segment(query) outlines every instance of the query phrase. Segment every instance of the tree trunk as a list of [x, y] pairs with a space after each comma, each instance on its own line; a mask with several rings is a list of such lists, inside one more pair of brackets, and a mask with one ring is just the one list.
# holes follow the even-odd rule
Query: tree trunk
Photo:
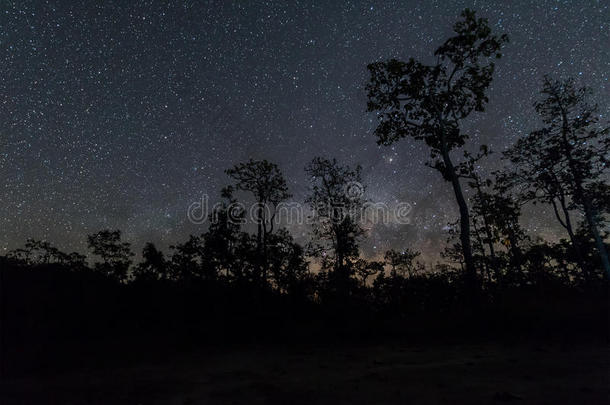
[[575, 251], [580, 264], [583, 271], [586, 271], [586, 266], [584, 265], [584, 261], [580, 247], [579, 243], [574, 232], [569, 211], [564, 201], [560, 200], [561, 207], [564, 214], [565, 223], [565, 227], [567, 231]]
[[554, 200], [550, 200], [556, 217], [560, 223], [566, 230], [568, 234], [579, 266], [583, 272], [587, 272], [588, 267], [587, 267], [585, 262], [577, 239], [574, 233], [569, 212], [566, 205], [565, 201], [563, 197], [558, 197], [564, 217], [564, 220], [561, 219], [557, 206]]
[[452, 184], [454, 193], [458, 204], [460, 215], [460, 237], [467, 275], [467, 280], [473, 290], [477, 288], [477, 276], [472, 251], [470, 239], [470, 231], [469, 212], [467, 204], [463, 194], [460, 182], [454, 166], [451, 160], [445, 145], [443, 145], [442, 154], [446, 172]]
[[586, 219], [593, 237], [601, 260], [602, 266], [608, 279], [610, 279], [610, 261], [602, 239], [596, 224], [595, 219], [594, 207], [592, 207], [591, 203], [584, 189], [583, 182], [583, 177], [571, 153], [573, 148], [568, 141], [569, 124], [566, 111], [561, 107], [562, 117], [562, 139], [569, 165], [573, 175], [575, 196], [582, 204], [584, 209]]

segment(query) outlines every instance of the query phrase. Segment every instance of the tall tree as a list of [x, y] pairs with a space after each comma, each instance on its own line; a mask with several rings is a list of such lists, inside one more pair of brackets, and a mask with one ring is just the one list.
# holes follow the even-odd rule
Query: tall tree
[[[564, 211], [564, 217], [562, 223], [568, 231], [575, 247], [579, 250], [569, 215], [569, 209], [579, 209], [583, 213], [589, 230], [594, 240], [604, 272], [610, 279], [610, 263], [605, 245], [600, 232], [600, 225], [603, 221], [604, 201], [608, 186], [604, 179], [608, 169], [610, 150], [609, 128], [600, 126], [596, 105], [588, 104], [588, 98], [591, 92], [587, 87], [576, 87], [573, 79], [563, 80], [555, 80], [545, 77], [542, 92], [542, 99], [534, 104], [536, 110], [540, 115], [544, 124], [543, 128], [532, 132], [523, 140], [517, 143], [507, 154], [529, 186], [537, 186], [542, 174], [547, 182], [545, 187], [553, 192], [553, 200], [558, 199]], [[519, 153], [523, 153], [538, 161], [539, 171], [524, 170], [523, 166], [527, 167], [532, 164], [523, 160]], [[582, 253], [578, 254], [582, 261]]]
[[560, 162], [570, 170], [562, 172], [565, 181], [572, 190], [576, 204], [582, 207], [590, 231], [593, 236], [604, 270], [610, 279], [610, 262], [606, 248], [600, 234], [599, 223], [602, 219], [595, 207], [593, 193], [589, 187], [591, 183], [598, 182], [603, 174], [608, 168], [610, 152], [610, 142], [607, 137], [610, 128], [601, 128], [597, 125], [600, 121], [596, 106], [588, 104], [587, 98], [590, 92], [588, 88], [577, 88], [572, 78], [565, 81], [555, 80], [545, 77], [542, 93], [546, 97], [535, 105], [537, 111], [541, 116], [546, 126], [543, 130], [548, 141], [547, 147], [552, 148], [557, 147], [561, 154]]
[[254, 215], [254, 219], [257, 225], [257, 250], [259, 259], [257, 265], [260, 278], [263, 283], [267, 282], [268, 259], [267, 250], [267, 244], [269, 237], [274, 232], [274, 223], [278, 204], [291, 197], [284, 177], [277, 165], [266, 160], [252, 160], [239, 164], [225, 172], [236, 181], [235, 188], [252, 193], [257, 203]]
[[576, 228], [573, 222], [570, 202], [573, 198], [571, 192], [561, 179], [563, 168], [552, 163], [557, 160], [557, 150], [546, 148], [545, 139], [540, 136], [540, 132], [535, 131], [528, 135], [519, 139], [512, 147], [504, 152], [504, 157], [511, 161], [511, 166], [497, 174], [497, 185], [503, 194], [508, 191], [514, 192], [520, 204], [532, 203], [551, 204], [553, 212], [559, 224], [565, 229], [568, 234], [575, 259], [582, 271], [586, 271], [588, 266], [578, 239], [576, 235]]
[[469, 136], [461, 131], [460, 123], [474, 112], [482, 112], [487, 101], [486, 91], [491, 82], [494, 69], [493, 58], [501, 58], [500, 50], [507, 39], [506, 35], [493, 35], [486, 19], [476, 18], [475, 13], [467, 9], [461, 13], [462, 19], [454, 25], [455, 36], [450, 38], [434, 52], [436, 63], [427, 65], [411, 58], [406, 62], [393, 59], [368, 65], [371, 76], [367, 86], [368, 96], [368, 111], [378, 112], [379, 124], [375, 131], [379, 144], [390, 145], [402, 138], [409, 137], [424, 141], [430, 149], [431, 157], [429, 164], [440, 172], [445, 180], [451, 182], [460, 213], [460, 240], [468, 275], [473, 285], [476, 279], [476, 269], [473, 259], [470, 238], [469, 210], [455, 165], [451, 157], [451, 151], [464, 145]]
[[311, 180], [311, 189], [306, 201], [313, 211], [312, 222], [314, 241], [312, 245], [314, 255], [321, 255], [326, 263], [330, 263], [336, 280], [343, 285], [347, 284], [351, 275], [350, 260], [358, 258], [358, 240], [364, 234], [364, 230], [360, 223], [364, 202], [360, 165], [355, 168], [340, 165], [335, 159], [331, 160], [319, 157], [315, 157], [305, 169]]

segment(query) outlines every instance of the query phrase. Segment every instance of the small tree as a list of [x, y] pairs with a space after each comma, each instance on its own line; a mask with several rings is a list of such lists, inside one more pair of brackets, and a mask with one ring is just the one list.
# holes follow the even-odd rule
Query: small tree
[[187, 280], [195, 278], [201, 278], [204, 256], [204, 246], [201, 236], [189, 235], [189, 238], [186, 242], [170, 246], [170, 249], [173, 251], [171, 257], [171, 277], [180, 280]]
[[385, 252], [384, 257], [385, 261], [390, 267], [390, 273], [391, 277], [395, 278], [399, 276], [405, 277], [406, 276], [412, 277], [415, 273], [418, 267], [415, 261], [420, 254], [420, 252], [413, 251], [412, 249], [407, 248], [400, 251], [398, 251], [391, 249]]
[[474, 12], [467, 9], [461, 13], [462, 19], [454, 25], [455, 36], [450, 38], [434, 52], [436, 64], [426, 65], [411, 58], [407, 63], [393, 59], [368, 65], [371, 76], [368, 86], [368, 111], [378, 112], [379, 124], [375, 131], [379, 144], [390, 145], [402, 138], [409, 137], [424, 141], [430, 149], [432, 159], [428, 164], [438, 170], [446, 181], [451, 182], [460, 213], [460, 237], [462, 250], [469, 278], [474, 282], [476, 275], [470, 240], [469, 211], [456, 168], [451, 157], [451, 151], [464, 145], [469, 136], [460, 130], [460, 123], [474, 112], [482, 112], [488, 99], [485, 93], [491, 82], [494, 69], [492, 58], [501, 58], [500, 48], [507, 40], [506, 35], [498, 36], [493, 35], [486, 19], [476, 18]]
[[167, 279], [169, 275], [167, 271], [168, 269], [167, 263], [163, 254], [153, 243], [147, 242], [144, 247], [142, 252], [143, 260], [134, 270], [134, 278], [137, 280], [160, 280]]
[[496, 237], [507, 250], [510, 255], [510, 262], [514, 268], [520, 267], [523, 263], [523, 254], [521, 245], [529, 239], [519, 221], [521, 214], [521, 205], [512, 196], [504, 194], [496, 187], [494, 191], [485, 195], [486, 209], [488, 213], [490, 224]]
[[303, 247], [294, 241], [289, 232], [285, 229], [281, 229], [269, 238], [269, 264], [271, 276], [276, 288], [280, 291], [289, 295], [297, 294], [297, 292], [308, 275], [308, 263], [305, 258]]
[[133, 255], [130, 248], [130, 243], [121, 241], [121, 230], [103, 230], [87, 236], [88, 246], [92, 253], [100, 257], [102, 262], [95, 263], [95, 269], [100, 271], [122, 282], [127, 280], [129, 268], [132, 262], [131, 258]]
[[362, 286], [367, 287], [367, 281], [369, 277], [374, 277], [379, 274], [383, 273], [384, 269], [384, 263], [377, 261], [369, 261], [363, 258], [359, 258], [354, 262], [353, 266], [355, 270], [355, 273], [359, 276], [362, 283]]
[[208, 279], [215, 278], [224, 271], [227, 276], [230, 275], [237, 278], [239, 272], [236, 268], [238, 259], [237, 257], [238, 243], [240, 239], [240, 230], [245, 214], [241, 206], [237, 205], [233, 193], [233, 187], [229, 186], [222, 189], [222, 196], [224, 201], [211, 212], [209, 216], [210, 224], [208, 231], [203, 235], [204, 245], [204, 272]]

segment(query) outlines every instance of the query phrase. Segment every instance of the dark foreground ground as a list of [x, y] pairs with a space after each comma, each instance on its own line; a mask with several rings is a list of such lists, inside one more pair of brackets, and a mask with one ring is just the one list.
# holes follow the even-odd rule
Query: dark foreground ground
[[37, 377], [21, 376], [2, 380], [1, 387], [1, 404], [305, 404], [484, 404], [505, 403], [528, 404], [610, 404], [610, 350], [605, 344], [571, 344], [536, 345], [527, 344], [461, 345], [356, 345], [340, 348], [318, 347], [311, 345], [288, 348], [261, 346], [237, 346], [161, 356], [153, 360], [144, 358], [127, 364], [97, 365], [84, 361], [77, 371], [47, 372]]

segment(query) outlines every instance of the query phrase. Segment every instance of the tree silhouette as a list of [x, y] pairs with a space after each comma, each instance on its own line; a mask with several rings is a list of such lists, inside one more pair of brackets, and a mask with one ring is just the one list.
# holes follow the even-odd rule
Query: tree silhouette
[[451, 158], [451, 151], [464, 145], [469, 137], [460, 130], [460, 123], [473, 112], [482, 112], [488, 99], [485, 93], [491, 82], [494, 66], [492, 59], [501, 57], [500, 49], [507, 40], [507, 35], [498, 36], [493, 35], [486, 19], [476, 18], [474, 12], [467, 9], [461, 13], [462, 19], [454, 25], [455, 36], [450, 38], [434, 52], [436, 64], [427, 65], [413, 59], [405, 62], [393, 59], [368, 65], [371, 76], [367, 86], [368, 96], [368, 111], [378, 112], [379, 124], [375, 131], [379, 144], [390, 145], [402, 138], [407, 137], [425, 141], [431, 151], [431, 160], [428, 164], [440, 172], [445, 180], [451, 182], [460, 213], [460, 239], [468, 276], [473, 284], [476, 277], [476, 270], [472, 255], [468, 206], [464, 196], [456, 168]]
[[258, 256], [257, 269], [260, 274], [258, 276], [263, 284], [267, 282], [268, 259], [267, 248], [268, 240], [274, 229], [274, 222], [277, 211], [277, 205], [291, 197], [284, 177], [277, 165], [266, 160], [251, 160], [246, 163], [241, 163], [225, 171], [229, 176], [236, 181], [235, 188], [252, 193], [257, 203], [254, 219], [257, 225], [257, 248]]
[[561, 153], [559, 163], [570, 169], [563, 172], [564, 181], [571, 189], [576, 204], [582, 207], [589, 229], [593, 236], [606, 275], [610, 278], [610, 261], [599, 230], [599, 224], [602, 220], [596, 208], [590, 187], [591, 183], [599, 185], [601, 176], [607, 170], [610, 153], [610, 141], [607, 137], [610, 128], [601, 128], [597, 126], [599, 119], [596, 106], [587, 105], [587, 97], [591, 90], [584, 88], [576, 88], [573, 78], [565, 81], [553, 81], [546, 76], [542, 93], [546, 97], [535, 105], [537, 111], [541, 116], [546, 126], [542, 131], [548, 148], [556, 148]]
[[487, 211], [489, 222], [498, 241], [506, 248], [510, 256], [511, 267], [517, 270], [522, 266], [523, 256], [521, 245], [528, 240], [525, 230], [520, 226], [519, 220], [521, 213], [521, 205], [512, 197], [503, 193], [496, 187], [492, 192], [485, 194], [484, 200], [486, 204], [480, 208]]
[[101, 257], [102, 262], [95, 263], [95, 268], [103, 273], [123, 282], [127, 280], [129, 268], [132, 262], [131, 258], [133, 255], [130, 248], [130, 243], [126, 242], [121, 242], [121, 230], [103, 230], [94, 234], [88, 235], [87, 239], [88, 245], [92, 253]]
[[72, 252], [68, 254], [59, 251], [59, 263], [63, 264], [71, 268], [76, 269], [82, 269], [86, 267], [86, 256], [76, 252]]
[[[358, 240], [365, 232], [359, 222], [364, 202], [361, 180], [361, 167], [352, 168], [348, 166], [341, 166], [335, 159], [330, 160], [316, 156], [305, 169], [311, 180], [311, 186], [310, 193], [306, 200], [313, 212], [312, 220], [313, 240], [311, 246], [311, 250], [314, 255], [323, 257], [323, 267], [330, 266], [339, 284], [346, 286], [351, 275], [350, 260], [355, 260], [358, 256]], [[356, 192], [349, 192], [352, 185]]]
[[384, 272], [384, 263], [379, 261], [369, 261], [362, 258], [358, 258], [353, 264], [355, 272], [360, 278], [363, 286], [367, 288], [367, 281], [369, 277], [373, 277]]
[[221, 193], [224, 200], [220, 205], [215, 207], [209, 216], [210, 224], [208, 231], [203, 236], [204, 243], [203, 254], [205, 262], [205, 268], [206, 278], [210, 279], [214, 278], [219, 274], [224, 271], [226, 275], [230, 275], [241, 278], [242, 274], [241, 269], [237, 268], [238, 257], [237, 257], [239, 246], [241, 225], [244, 219], [245, 212], [237, 202], [233, 195], [233, 187], [229, 186], [223, 189]]
[[289, 232], [285, 229], [281, 229], [269, 237], [269, 267], [273, 282], [279, 291], [290, 295], [297, 293], [307, 276], [308, 270], [308, 263], [305, 258], [303, 247], [294, 241]]
[[[495, 246], [499, 239], [498, 235], [492, 227], [492, 213], [489, 209], [491, 201], [492, 195], [484, 190], [492, 186], [492, 181], [489, 179], [483, 179], [479, 173], [480, 161], [492, 153], [486, 145], [481, 145], [479, 154], [473, 155], [467, 151], [464, 152], [464, 159], [460, 164], [456, 166], [459, 177], [467, 180], [467, 185], [475, 192], [472, 200], [472, 204], [470, 212], [472, 229], [471, 234], [474, 235], [476, 243], [475, 252], [479, 250], [482, 263], [489, 278], [491, 273], [490, 268], [494, 269], [497, 279], [499, 274], [499, 263], [497, 258]], [[485, 252], [487, 247], [489, 253]]]
[[182, 243], [170, 246], [173, 252], [172, 253], [170, 261], [171, 269], [171, 278], [179, 280], [187, 280], [195, 278], [200, 278], [202, 275], [202, 269], [204, 257], [204, 246], [201, 236], [189, 235], [189, 239]]
[[[599, 229], [606, 203], [603, 202], [608, 194], [608, 186], [603, 180], [603, 176], [608, 170], [608, 157], [610, 153], [610, 141], [607, 135], [609, 129], [600, 127], [596, 106], [588, 104], [587, 100], [590, 90], [586, 88], [577, 88], [572, 78], [564, 81], [555, 80], [545, 77], [542, 91], [543, 99], [535, 103], [535, 108], [543, 120], [544, 127], [531, 133], [519, 141], [505, 154], [515, 166], [516, 177], [522, 180], [523, 194], [532, 201], [543, 195], [546, 201], [552, 204], [558, 220], [567, 229], [584, 271], [588, 270], [588, 266], [584, 264], [583, 252], [576, 237], [569, 211], [577, 208], [583, 212], [590, 233], [595, 241], [595, 246], [607, 276], [610, 277], [610, 265], [606, 248]], [[563, 212], [563, 219], [558, 213], [557, 200]]]
[[24, 248], [16, 249], [10, 252], [9, 251], [9, 256], [22, 260], [28, 263], [39, 264], [47, 264], [57, 257], [59, 253], [58, 249], [54, 247], [47, 241], [37, 240], [31, 238], [27, 238]]
[[76, 252], [69, 253], [65, 253], [53, 246], [47, 241], [36, 240], [31, 238], [26, 240], [24, 248], [15, 249], [7, 253], [7, 257], [15, 259], [30, 264], [46, 264], [55, 263], [62, 264], [76, 268], [81, 268], [85, 266], [86, 262], [86, 257]]
[[400, 251], [398, 251], [391, 249], [385, 252], [384, 257], [385, 262], [390, 266], [390, 274], [393, 278], [398, 276], [405, 277], [407, 276], [412, 277], [418, 269], [415, 259], [420, 255], [420, 252], [413, 251], [412, 249], [407, 248]]
[[521, 207], [518, 201], [508, 194], [506, 186], [503, 182], [506, 178], [504, 173], [497, 174], [494, 180], [490, 178], [484, 179], [481, 174], [481, 169], [480, 161], [493, 153], [486, 145], [481, 145], [479, 152], [475, 155], [464, 151], [464, 160], [456, 167], [460, 177], [466, 179], [468, 185], [474, 192], [471, 201], [471, 216], [472, 232], [475, 242], [475, 252], [479, 252], [480, 259], [489, 277], [492, 271], [499, 283], [504, 257], [502, 248], [506, 249], [509, 256], [509, 261], [514, 271], [521, 268], [523, 258], [520, 246], [523, 241], [527, 239], [525, 232], [518, 222], [521, 214]]
[[519, 139], [511, 148], [504, 152], [504, 156], [513, 164], [503, 172], [498, 173], [498, 185], [503, 190], [513, 190], [521, 203], [533, 202], [533, 204], [542, 203], [550, 204], [558, 223], [565, 229], [570, 239], [576, 262], [583, 272], [589, 267], [584, 259], [584, 254], [577, 239], [575, 226], [570, 212], [571, 206], [570, 202], [572, 197], [569, 190], [561, 180], [561, 175], [562, 168], [558, 165], [548, 164], [556, 160], [556, 151], [545, 148], [545, 141], [534, 132], [527, 136]]
[[169, 278], [167, 263], [163, 254], [153, 243], [147, 242], [144, 247], [142, 253], [143, 261], [136, 266], [133, 276], [137, 280], [144, 280], [148, 281], [155, 280], [163, 280]]

